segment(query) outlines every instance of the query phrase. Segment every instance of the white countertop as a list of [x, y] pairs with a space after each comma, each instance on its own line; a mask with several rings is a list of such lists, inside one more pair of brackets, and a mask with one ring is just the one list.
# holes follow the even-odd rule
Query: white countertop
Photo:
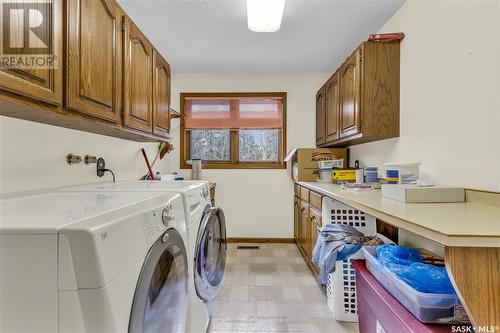
[[380, 190], [368, 191], [360, 191], [342, 190], [339, 185], [310, 182], [297, 182], [300, 185], [349, 205], [392, 225], [413, 232], [426, 238], [446, 246], [491, 247], [500, 247], [500, 207], [487, 205], [474, 202], [456, 203], [405, 203], [382, 197]]

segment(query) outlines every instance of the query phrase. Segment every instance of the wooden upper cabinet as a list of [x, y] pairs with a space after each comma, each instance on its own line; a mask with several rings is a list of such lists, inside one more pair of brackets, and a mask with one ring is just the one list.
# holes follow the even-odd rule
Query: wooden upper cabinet
[[[13, 64], [0, 62], [0, 90], [4, 90], [45, 102], [56, 105], [62, 105], [62, 77], [63, 55], [63, 9], [62, 0], [54, 0], [50, 2], [2, 2], [5, 20], [2, 20], [3, 38], [3, 56], [7, 58], [13, 56], [16, 66], [8, 67]], [[36, 30], [27, 26], [30, 21], [41, 22]], [[30, 65], [25, 61], [35, 56], [37, 66]], [[24, 66], [18, 66], [21, 60]]]
[[170, 129], [170, 84], [171, 79], [170, 66], [159, 53], [155, 51], [154, 53], [153, 76], [153, 130], [154, 134], [167, 137]]
[[340, 87], [341, 91], [340, 104], [340, 138], [356, 134], [360, 131], [360, 125], [361, 127], [359, 110], [360, 96], [360, 86], [361, 82], [360, 77], [360, 70], [361, 52], [358, 48], [346, 61], [340, 70]]
[[346, 146], [361, 143], [391, 138], [399, 136], [399, 104], [400, 42], [363, 42], [345, 61], [325, 85], [325, 111], [317, 103], [317, 128], [323, 128], [322, 121], [325, 126], [325, 142], [318, 141], [317, 145], [324, 147]]
[[68, 0], [67, 5], [67, 23], [68, 35], [67, 42], [66, 91], [66, 107], [73, 110], [115, 123], [120, 120], [121, 96], [121, 21], [122, 11], [113, 0]]
[[326, 138], [325, 133], [326, 128], [325, 125], [325, 88], [324, 86], [317, 92], [316, 99], [316, 145], [320, 145], [324, 143]]
[[153, 110], [152, 92], [153, 58], [153, 47], [147, 39], [132, 21], [126, 17], [124, 21], [124, 66], [123, 73], [124, 77], [123, 84], [123, 104], [124, 108], [123, 121], [124, 126], [148, 132], [152, 132]]
[[339, 113], [340, 101], [339, 86], [338, 73], [335, 73], [329, 80], [326, 85], [325, 94], [325, 103], [326, 133], [326, 141], [330, 142], [339, 138]]

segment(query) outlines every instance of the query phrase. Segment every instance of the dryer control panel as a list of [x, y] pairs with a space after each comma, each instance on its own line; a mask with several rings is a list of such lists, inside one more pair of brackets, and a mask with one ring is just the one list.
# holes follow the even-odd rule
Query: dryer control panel
[[150, 244], [156, 241], [161, 234], [167, 229], [165, 224], [163, 223], [163, 219], [169, 217], [175, 219], [172, 214], [170, 205], [166, 205], [164, 206], [147, 212], [143, 214], [142, 218], [146, 237], [148, 243]]
[[143, 225], [147, 243], [150, 245], [154, 243], [167, 229], [174, 228], [181, 232], [185, 232], [185, 220], [182, 200], [180, 196], [177, 195], [177, 197], [158, 207], [154, 208], [142, 213], [141, 218]]

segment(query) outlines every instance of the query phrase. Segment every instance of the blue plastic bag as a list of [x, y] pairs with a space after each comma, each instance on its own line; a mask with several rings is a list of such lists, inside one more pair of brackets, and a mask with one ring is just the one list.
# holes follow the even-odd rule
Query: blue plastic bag
[[455, 291], [446, 271], [447, 268], [423, 263], [423, 259], [419, 252], [413, 249], [395, 245], [385, 244], [377, 247], [377, 256], [380, 263], [394, 273], [401, 279], [418, 291], [426, 293], [447, 294], [454, 294]]

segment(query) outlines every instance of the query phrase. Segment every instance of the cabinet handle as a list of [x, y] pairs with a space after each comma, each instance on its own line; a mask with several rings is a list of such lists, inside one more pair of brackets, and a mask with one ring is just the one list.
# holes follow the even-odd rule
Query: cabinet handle
[[311, 219], [316, 225], [319, 230], [320, 226], [319, 224], [318, 224], [316, 216], [313, 216]]

